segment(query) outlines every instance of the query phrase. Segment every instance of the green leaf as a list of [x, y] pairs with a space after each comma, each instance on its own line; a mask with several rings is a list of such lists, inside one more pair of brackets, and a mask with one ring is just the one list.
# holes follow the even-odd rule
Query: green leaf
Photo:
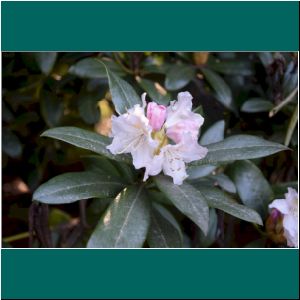
[[202, 191], [200, 192], [206, 196], [207, 202], [209, 206], [223, 211], [238, 218], [246, 221], [255, 223], [261, 225], [263, 224], [262, 220], [259, 214], [254, 210], [244, 205], [238, 203], [225, 193], [217, 188], [211, 187], [197, 183], [191, 183], [196, 189]]
[[141, 87], [149, 96], [154, 102], [164, 105], [168, 105], [171, 99], [171, 97], [169, 93], [167, 93], [163, 95], [160, 93], [156, 87], [154, 82], [150, 80], [147, 79], [137, 78], [137, 81]]
[[7, 128], [3, 127], [2, 130], [2, 143], [3, 151], [9, 156], [13, 158], [19, 157], [22, 153], [22, 145], [18, 137], [11, 131]]
[[111, 159], [129, 163], [132, 161], [128, 155], [114, 155], [105, 147], [111, 144], [111, 139], [105, 136], [86, 130], [74, 127], [58, 127], [56, 128], [50, 129], [44, 132], [41, 136], [54, 138], [68, 143], [73, 145], [105, 156]]
[[63, 115], [63, 109], [64, 111], [63, 103], [62, 99], [57, 98], [56, 96], [52, 94], [47, 92], [42, 92], [42, 97], [40, 102], [41, 108], [41, 112], [46, 123], [49, 127], [53, 127], [59, 125], [61, 119]]
[[250, 113], [263, 112], [269, 111], [273, 108], [273, 104], [270, 101], [259, 98], [252, 98], [244, 102], [241, 108], [241, 111]]
[[115, 180], [110, 176], [102, 176], [96, 172], [86, 172], [66, 173], [55, 177], [40, 186], [33, 194], [33, 199], [43, 203], [58, 204], [69, 203], [84, 199], [95, 198], [93, 197], [105, 198], [114, 196], [125, 186], [119, 180]]
[[79, 96], [78, 101], [78, 105], [79, 113], [82, 119], [88, 124], [94, 124], [99, 121], [100, 115], [99, 108], [97, 104], [99, 99], [96, 95], [90, 94], [84, 94]]
[[142, 246], [146, 238], [150, 222], [150, 207], [143, 190], [143, 186], [132, 186], [123, 190], [113, 201], [102, 218], [89, 239], [87, 247], [90, 248], [138, 248]]
[[208, 229], [209, 215], [209, 211], [206, 199], [202, 193], [197, 190], [187, 183], [183, 183], [182, 185], [176, 185], [168, 178], [164, 176], [153, 177], [158, 187], [179, 210], [201, 228], [205, 235]]
[[223, 141], [205, 146], [208, 148], [208, 153], [205, 158], [191, 163], [191, 165], [215, 164], [238, 160], [251, 159], [267, 156], [284, 150], [290, 149], [280, 144], [268, 141], [263, 139], [259, 137], [248, 135], [236, 135], [225, 138]]
[[195, 75], [195, 71], [193, 67], [189, 65], [185, 65], [181, 64], [183, 65], [174, 65], [169, 68], [166, 74], [165, 82], [165, 86], [167, 90], [173, 91], [178, 90], [184, 87], [193, 79]]
[[[86, 58], [79, 61], [70, 67], [69, 72], [70, 74], [78, 76], [78, 77], [94, 79], [92, 78], [99, 78], [103, 79], [107, 77], [106, 69], [105, 68], [103, 64], [99, 63], [101, 60], [94, 58]], [[113, 71], [120, 76], [123, 76], [124, 74], [123, 70], [113, 61], [105, 60], [105, 63], [109, 69]]]
[[198, 165], [200, 166], [195, 165], [191, 165], [187, 167], [188, 180], [191, 180], [199, 178], [204, 177], [212, 173], [216, 168], [216, 166], [212, 165]]
[[217, 100], [221, 103], [227, 108], [235, 112], [235, 109], [231, 90], [225, 81], [218, 74], [213, 71], [206, 68], [201, 68], [201, 70], [205, 78], [215, 92], [215, 96]]
[[254, 74], [254, 70], [253, 66], [250, 62], [246, 61], [209, 61], [208, 67], [213, 70], [220, 73], [228, 75], [236, 75], [249, 76]]
[[121, 79], [118, 75], [111, 71], [109, 69], [106, 65], [100, 61], [99, 62], [100, 65], [101, 63], [105, 66], [109, 82], [109, 86], [112, 97], [112, 100], [114, 104], [116, 110], [118, 114], [122, 114], [126, 112], [127, 110], [131, 108], [136, 104], [142, 104], [141, 99], [137, 94], [131, 85], [126, 82], [125, 80]]
[[51, 71], [52, 70], [55, 63], [57, 57], [57, 53], [55, 52], [35, 52], [34, 54], [35, 58], [40, 70], [46, 75], [48, 75]]
[[239, 161], [232, 164], [229, 168], [228, 173], [231, 178], [235, 184], [237, 189], [238, 194], [242, 202], [247, 206], [257, 211], [264, 217], [266, 216], [268, 209], [268, 205], [272, 199], [273, 195], [272, 190], [268, 182], [263, 175], [259, 168], [250, 161]]
[[216, 174], [218, 175], [213, 175], [209, 177], [214, 181], [224, 190], [230, 193], [236, 193], [236, 188], [234, 184], [230, 178], [227, 175], [223, 174]]
[[197, 242], [197, 247], [204, 248], [210, 247], [216, 240], [218, 235], [218, 220], [217, 215], [215, 211], [215, 209], [211, 208], [209, 210], [209, 229], [207, 235], [204, 235], [202, 231], [199, 230], [197, 233], [197, 238], [196, 236]]
[[183, 244], [183, 236], [179, 225], [176, 220], [173, 216], [167, 209], [160, 205], [156, 203], [152, 203], [151, 218], [150, 228], [149, 229], [147, 239], [148, 243], [151, 248], [181, 248]]
[[206, 145], [218, 142], [223, 140], [224, 138], [225, 122], [224, 120], [220, 120], [215, 123], [207, 129], [200, 139], [200, 144], [202, 145]]
[[120, 177], [120, 173], [110, 160], [105, 157], [100, 156], [96, 155], [86, 155], [82, 157], [86, 168], [88, 171], [92, 171], [103, 175], [110, 175], [116, 177]]

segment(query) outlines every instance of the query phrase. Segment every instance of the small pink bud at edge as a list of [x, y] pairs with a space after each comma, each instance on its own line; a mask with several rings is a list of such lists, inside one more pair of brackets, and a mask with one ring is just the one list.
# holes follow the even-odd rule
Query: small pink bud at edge
[[147, 106], [147, 117], [153, 130], [155, 131], [159, 131], [162, 127], [165, 121], [166, 117], [166, 107], [162, 105], [159, 105], [154, 102], [150, 102]]

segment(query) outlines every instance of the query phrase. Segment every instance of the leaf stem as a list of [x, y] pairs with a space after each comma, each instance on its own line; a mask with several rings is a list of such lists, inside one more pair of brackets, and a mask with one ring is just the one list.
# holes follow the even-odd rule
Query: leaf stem
[[298, 121], [298, 103], [297, 105], [290, 120], [288, 128], [286, 135], [284, 144], [286, 145], [284, 146], [288, 146], [291, 140], [291, 138], [295, 128]]
[[294, 97], [296, 94], [298, 90], [298, 87], [296, 87], [283, 101], [276, 106], [269, 112], [269, 116], [270, 118], [274, 116], [277, 113], [286, 105], [294, 99]]

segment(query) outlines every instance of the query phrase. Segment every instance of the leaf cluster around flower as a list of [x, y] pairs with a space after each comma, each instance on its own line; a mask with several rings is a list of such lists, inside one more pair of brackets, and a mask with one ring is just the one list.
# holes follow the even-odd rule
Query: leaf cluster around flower
[[133, 164], [136, 169], [145, 168], [144, 181], [150, 176], [155, 176], [161, 172], [173, 178], [174, 184], [180, 185], [188, 176], [186, 172], [186, 163], [202, 159], [207, 155], [207, 148], [203, 147], [198, 144], [198, 140], [199, 130], [205, 119], [199, 114], [192, 112], [192, 95], [188, 92], [182, 92], [178, 94], [178, 101], [171, 101], [168, 107], [151, 102], [147, 105], [145, 100], [146, 94], [142, 94], [143, 107], [137, 103], [125, 113], [117, 117], [112, 116], [112, 131], [111, 135], [113, 138], [112, 144], [107, 147], [113, 154], [131, 153], [133, 160]]

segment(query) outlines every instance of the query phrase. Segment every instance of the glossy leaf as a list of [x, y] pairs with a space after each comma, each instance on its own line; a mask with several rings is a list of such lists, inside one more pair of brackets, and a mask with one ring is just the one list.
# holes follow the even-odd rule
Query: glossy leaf
[[[109, 82], [110, 93], [111, 93], [113, 102], [116, 110], [118, 114], [122, 114], [126, 112], [128, 109], [132, 108], [135, 104], [139, 104], [142, 105], [142, 103], [141, 99], [137, 94], [131, 85], [124, 80], [119, 77], [118, 75], [113, 72], [104, 64], [103, 65], [105, 66], [107, 75]], [[99, 60], [99, 64], [101, 63]]]
[[225, 123], [224, 120], [220, 120], [215, 123], [206, 130], [202, 136], [201, 134], [200, 143], [202, 145], [206, 145], [218, 142], [223, 140], [224, 138]]
[[227, 172], [235, 184], [237, 189], [238, 194], [242, 202], [247, 206], [258, 211], [264, 218], [268, 210], [268, 205], [272, 199], [273, 195], [272, 190], [268, 182], [265, 178], [260, 170], [256, 165], [249, 161], [239, 161], [232, 164]]
[[57, 53], [55, 52], [35, 52], [34, 55], [37, 63], [41, 71], [46, 75], [48, 75], [51, 71], [52, 70], [55, 63], [57, 57]]
[[201, 70], [205, 78], [212, 88], [214, 90], [216, 99], [221, 103], [227, 108], [233, 111], [235, 111], [232, 94], [231, 90], [227, 84], [220, 75], [219, 75], [213, 71], [206, 68], [201, 68]]
[[150, 222], [150, 208], [144, 193], [142, 186], [132, 186], [123, 190], [113, 201], [110, 205], [92, 234], [89, 240], [87, 247], [92, 248], [138, 248], [142, 246], [146, 238]]
[[241, 111], [251, 113], [262, 112], [269, 111], [273, 108], [273, 104], [270, 101], [258, 98], [252, 98], [243, 103], [243, 104], [241, 108]]
[[55, 177], [40, 186], [33, 194], [33, 199], [43, 203], [56, 204], [60, 204], [69, 203], [84, 199], [95, 198], [93, 197], [105, 198], [114, 196], [125, 186], [119, 180], [115, 180], [110, 176], [102, 176], [96, 172], [84, 172], [66, 173]]
[[173, 184], [172, 180], [164, 176], [156, 176], [155, 179], [156, 184], [158, 187], [179, 210], [201, 228], [205, 235], [208, 229], [209, 211], [205, 196], [200, 192], [187, 183], [183, 183], [182, 185], [177, 185]]
[[[101, 60], [94, 58], [86, 58], [79, 61], [75, 64], [70, 67], [69, 72], [71, 74], [84, 78], [105, 78], [107, 77], [106, 70], [103, 64], [99, 63]], [[120, 76], [124, 76], [124, 72], [122, 70], [115, 62], [111, 61], [105, 60], [105, 64], [113, 71]]]
[[256, 223], [262, 226], [263, 222], [259, 214], [254, 210], [244, 205], [239, 204], [224, 192], [216, 188], [204, 185], [197, 183], [193, 183], [194, 188], [195, 188], [205, 195], [208, 205], [211, 207], [219, 209], [223, 211], [240, 219], [250, 222]]
[[111, 143], [111, 139], [105, 136], [86, 130], [74, 127], [59, 127], [51, 129], [44, 132], [41, 136], [54, 138], [68, 143], [73, 145], [105, 156], [112, 159], [116, 160], [130, 163], [130, 157], [127, 155], [112, 155], [106, 147]]
[[217, 143], [211, 144], [206, 146], [208, 149], [208, 153], [205, 158], [191, 163], [191, 165], [195, 165], [214, 164], [221, 163], [238, 160], [251, 159], [267, 156], [284, 150], [288, 150], [288, 148], [280, 144], [265, 140], [259, 137], [248, 135], [233, 135], [235, 136], [228, 137], [222, 141]]
[[236, 189], [235, 185], [230, 178], [226, 175], [221, 173], [222, 174], [213, 175], [209, 177], [214, 181], [224, 190], [230, 193], [236, 193]]
[[151, 248], [181, 248], [183, 244], [183, 238], [181, 230], [179, 225], [176, 220], [170, 212], [165, 208], [157, 203], [153, 203], [151, 213], [151, 220], [150, 227], [148, 233], [147, 239], [148, 243]]
[[165, 82], [165, 86], [167, 90], [173, 91], [178, 90], [184, 87], [193, 79], [195, 75], [195, 71], [193, 67], [189, 65], [172, 65], [168, 70], [166, 74]]

